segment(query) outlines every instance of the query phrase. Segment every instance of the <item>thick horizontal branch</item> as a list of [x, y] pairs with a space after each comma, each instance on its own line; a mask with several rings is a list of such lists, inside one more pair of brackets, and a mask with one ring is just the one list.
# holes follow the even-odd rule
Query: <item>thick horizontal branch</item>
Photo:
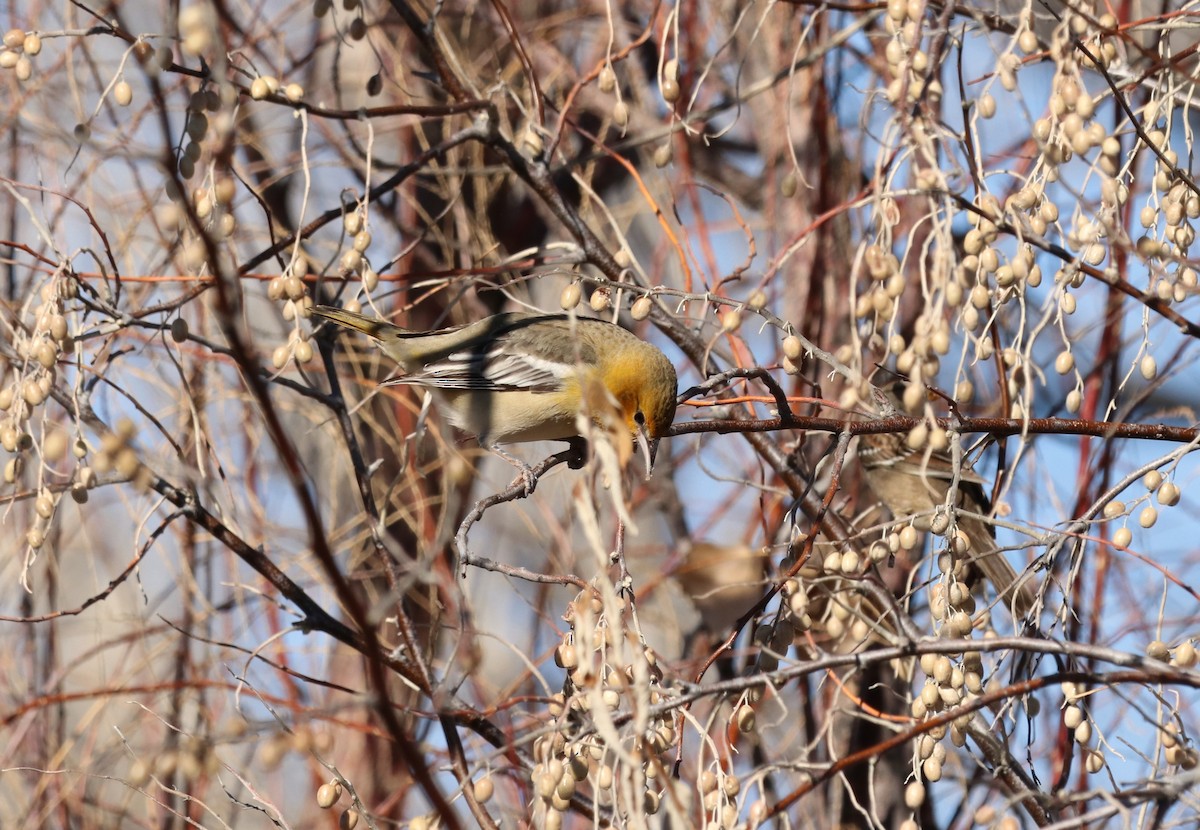
[[[964, 433], [985, 433], [997, 436], [1008, 436], [1026, 434], [1046, 434], [1122, 438], [1183, 443], [1192, 443], [1200, 440], [1200, 428], [1123, 422], [1109, 422], [1079, 419], [1057, 418], [1014, 419], [996, 418], [937, 418], [932, 421], [946, 429]], [[795, 430], [830, 432], [847, 432], [853, 435], [891, 433], [911, 430], [921, 423], [931, 423], [928, 419], [905, 416], [893, 416], [861, 421], [851, 421], [834, 418], [795, 416], [779, 418], [734, 420], [710, 420], [675, 424], [669, 434], [674, 435], [709, 433], [750, 433]]]

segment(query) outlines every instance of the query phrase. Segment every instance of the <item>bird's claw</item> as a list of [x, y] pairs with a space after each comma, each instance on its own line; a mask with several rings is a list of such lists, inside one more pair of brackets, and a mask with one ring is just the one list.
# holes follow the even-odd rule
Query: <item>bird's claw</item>
[[533, 494], [537, 483], [537, 479], [531, 467], [523, 464], [520, 470], [519, 477], [523, 484], [524, 488], [523, 498], [528, 498]]
[[[533, 494], [537, 483], [537, 477], [532, 467], [520, 459], [508, 453], [498, 446], [492, 444], [491, 450], [519, 470], [519, 480], [523, 485], [524, 492], [521, 497], [527, 498]], [[511, 488], [517, 486], [517, 479], [509, 487]]]

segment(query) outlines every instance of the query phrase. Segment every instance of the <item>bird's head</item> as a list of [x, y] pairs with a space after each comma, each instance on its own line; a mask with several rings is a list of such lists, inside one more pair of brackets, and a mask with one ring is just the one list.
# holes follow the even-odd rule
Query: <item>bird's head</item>
[[658, 348], [648, 343], [639, 341], [631, 344], [628, 351], [604, 370], [604, 384], [617, 403], [631, 434], [646, 458], [648, 468], [652, 464], [658, 441], [667, 434], [673, 422], [676, 408], [677, 378], [673, 365]]
[[877, 381], [877, 385], [872, 386], [872, 396], [875, 409], [879, 415], [886, 417], [898, 414], [908, 414], [903, 401], [903, 396], [907, 386], [905, 379], [897, 377], [886, 377], [881, 381]]

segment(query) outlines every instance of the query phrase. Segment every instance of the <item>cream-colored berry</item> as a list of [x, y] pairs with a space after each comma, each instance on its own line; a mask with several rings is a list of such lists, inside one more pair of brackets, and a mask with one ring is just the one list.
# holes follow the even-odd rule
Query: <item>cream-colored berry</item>
[[290, 299], [295, 301], [301, 299], [306, 293], [306, 289], [304, 283], [297, 277], [293, 275], [288, 275], [283, 280], [283, 290], [285, 295]]
[[1179, 503], [1180, 497], [1180, 489], [1173, 481], [1168, 481], [1163, 483], [1158, 490], [1157, 497], [1160, 504], [1164, 506], [1173, 506]]
[[1196, 647], [1190, 639], [1185, 639], [1175, 650], [1175, 655], [1171, 657], [1171, 663], [1182, 668], [1192, 668], [1196, 663]]
[[30, 380], [26, 380], [22, 387], [22, 394], [23, 398], [28, 405], [32, 407], [37, 407], [46, 399], [46, 393], [36, 381]]
[[652, 158], [657, 168], [663, 168], [669, 165], [673, 156], [673, 146], [669, 139], [656, 148]]
[[948, 448], [949, 442], [949, 436], [947, 430], [939, 426], [934, 426], [929, 432], [928, 446], [935, 452], [943, 452]]
[[614, 124], [623, 131], [627, 126], [629, 122], [629, 110], [624, 101], [617, 101], [613, 106], [611, 111]]
[[39, 364], [46, 369], [50, 369], [56, 365], [58, 358], [58, 352], [52, 342], [45, 340], [38, 344], [34, 351], [33, 355]]
[[616, 77], [611, 65], [606, 64], [599, 74], [598, 79], [598, 85], [601, 91], [606, 93], [610, 93], [615, 89], [616, 83]]
[[564, 287], [560, 296], [560, 307], [564, 310], [568, 311], [577, 307], [582, 298], [582, 289], [579, 283], [573, 282]]
[[664, 100], [668, 103], [674, 103], [679, 99], [681, 92], [679, 81], [669, 78], [664, 78], [661, 85], [661, 93]]
[[788, 335], [782, 342], [782, 349], [785, 356], [790, 360], [794, 361], [800, 358], [803, 348], [800, 338], [794, 335]]
[[981, 284], [976, 284], [971, 290], [969, 297], [970, 302], [973, 307], [980, 310], [986, 309], [990, 302], [990, 293], [986, 286]]
[[318, 806], [322, 809], [329, 809], [334, 805], [340, 796], [341, 792], [341, 787], [334, 782], [321, 785], [318, 789], [316, 797]]
[[1173, 657], [1175, 665], [1185, 668], [1191, 668], [1197, 664], [1197, 651], [1191, 640], [1186, 640], [1178, 646]]
[[1139, 513], [1139, 524], [1144, 528], [1150, 528], [1156, 523], [1158, 515], [1157, 509], [1152, 506], [1147, 506]]
[[936, 757], [932, 757], [925, 760], [922, 765], [922, 774], [925, 779], [930, 782], [935, 782], [940, 781], [942, 774], [942, 764]]
[[849, 575], [857, 573], [861, 564], [861, 557], [855, 550], [849, 550], [842, 555], [841, 562], [841, 571], [845, 574]]
[[913, 449], [920, 449], [924, 448], [928, 440], [929, 434], [929, 428], [923, 421], [911, 429], [906, 437], [906, 442], [909, 447]]
[[491, 775], [487, 775], [474, 782], [473, 787], [473, 792], [477, 801], [482, 804], [487, 802], [493, 797], [495, 786]]
[[799, 188], [799, 180], [798, 176], [794, 170], [789, 170], [782, 179], [780, 185], [780, 194], [786, 198], [791, 198], [795, 196]]

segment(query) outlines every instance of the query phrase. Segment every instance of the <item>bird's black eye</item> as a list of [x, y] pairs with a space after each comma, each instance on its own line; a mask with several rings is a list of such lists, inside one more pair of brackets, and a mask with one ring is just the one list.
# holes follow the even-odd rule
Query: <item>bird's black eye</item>
[[639, 410], [634, 415], [634, 420], [636, 424], [640, 426], [644, 426], [646, 420], [645, 416], [643, 412]]

